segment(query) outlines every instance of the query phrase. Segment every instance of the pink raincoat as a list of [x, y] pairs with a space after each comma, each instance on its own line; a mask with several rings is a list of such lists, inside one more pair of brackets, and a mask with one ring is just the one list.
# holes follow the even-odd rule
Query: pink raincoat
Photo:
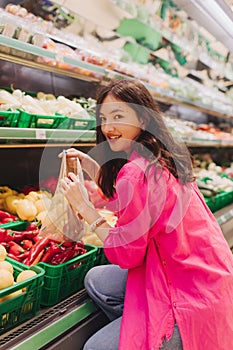
[[181, 336], [184, 350], [228, 350], [233, 349], [233, 256], [214, 217], [206, 205], [195, 183], [190, 183], [185, 187], [166, 170], [157, 169], [155, 182], [153, 166], [145, 176], [148, 161], [134, 152], [128, 163], [122, 167], [117, 177], [116, 186], [117, 199], [109, 204], [118, 208], [118, 221], [115, 227], [110, 229], [109, 234], [105, 240], [104, 247], [106, 255], [111, 262], [129, 270], [126, 291], [119, 346], [119, 350], [158, 350], [164, 338], [170, 340], [176, 320]]

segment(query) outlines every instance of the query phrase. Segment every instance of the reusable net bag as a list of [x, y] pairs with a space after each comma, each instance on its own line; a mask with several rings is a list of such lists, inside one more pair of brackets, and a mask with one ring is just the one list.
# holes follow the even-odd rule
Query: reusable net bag
[[73, 172], [79, 176], [79, 180], [83, 185], [83, 193], [87, 200], [88, 198], [88, 193], [84, 185], [84, 179], [82, 170], [79, 159], [75, 157], [70, 160], [66, 158], [66, 153], [64, 150], [61, 165], [60, 172], [59, 174], [57, 187], [53, 197], [52, 196], [51, 204], [45, 217], [42, 223], [42, 226], [40, 232], [40, 236], [44, 237], [48, 237], [59, 242], [70, 240], [74, 241], [78, 241], [82, 238], [86, 231], [88, 226], [80, 215], [74, 212], [74, 211], [65, 197], [61, 192], [60, 185], [60, 180], [68, 175], [69, 172]]

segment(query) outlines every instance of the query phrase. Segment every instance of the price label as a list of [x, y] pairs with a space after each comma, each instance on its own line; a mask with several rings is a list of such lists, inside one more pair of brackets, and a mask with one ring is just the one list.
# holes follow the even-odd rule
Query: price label
[[46, 139], [46, 131], [41, 129], [37, 129], [39, 130], [36, 130], [36, 139]]

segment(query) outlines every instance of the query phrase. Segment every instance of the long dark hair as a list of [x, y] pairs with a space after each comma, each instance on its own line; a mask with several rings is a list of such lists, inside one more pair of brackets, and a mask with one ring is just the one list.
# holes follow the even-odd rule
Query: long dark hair
[[113, 197], [115, 190], [115, 183], [118, 172], [127, 161], [127, 158], [124, 152], [112, 152], [101, 130], [101, 125], [99, 116], [100, 114], [101, 105], [106, 97], [110, 95], [119, 100], [128, 104], [136, 113], [139, 119], [145, 121], [146, 127], [139, 135], [135, 143], [137, 152], [150, 160], [150, 165], [155, 164], [163, 168], [165, 167], [177, 178], [183, 183], [192, 182], [194, 179], [192, 168], [192, 161], [191, 156], [186, 146], [174, 139], [166, 126], [157, 104], [151, 94], [143, 84], [135, 80], [114, 80], [108, 85], [101, 88], [97, 95], [97, 105], [96, 110], [97, 126], [96, 128], [97, 134], [98, 154], [103, 157], [100, 162], [101, 166], [98, 176], [98, 184], [107, 198]]

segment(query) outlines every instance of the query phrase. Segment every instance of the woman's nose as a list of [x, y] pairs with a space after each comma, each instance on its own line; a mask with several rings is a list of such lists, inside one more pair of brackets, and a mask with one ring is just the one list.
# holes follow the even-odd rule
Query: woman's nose
[[102, 130], [105, 132], [109, 132], [114, 130], [115, 128], [114, 124], [111, 122], [104, 122], [106, 123], [102, 124]]

